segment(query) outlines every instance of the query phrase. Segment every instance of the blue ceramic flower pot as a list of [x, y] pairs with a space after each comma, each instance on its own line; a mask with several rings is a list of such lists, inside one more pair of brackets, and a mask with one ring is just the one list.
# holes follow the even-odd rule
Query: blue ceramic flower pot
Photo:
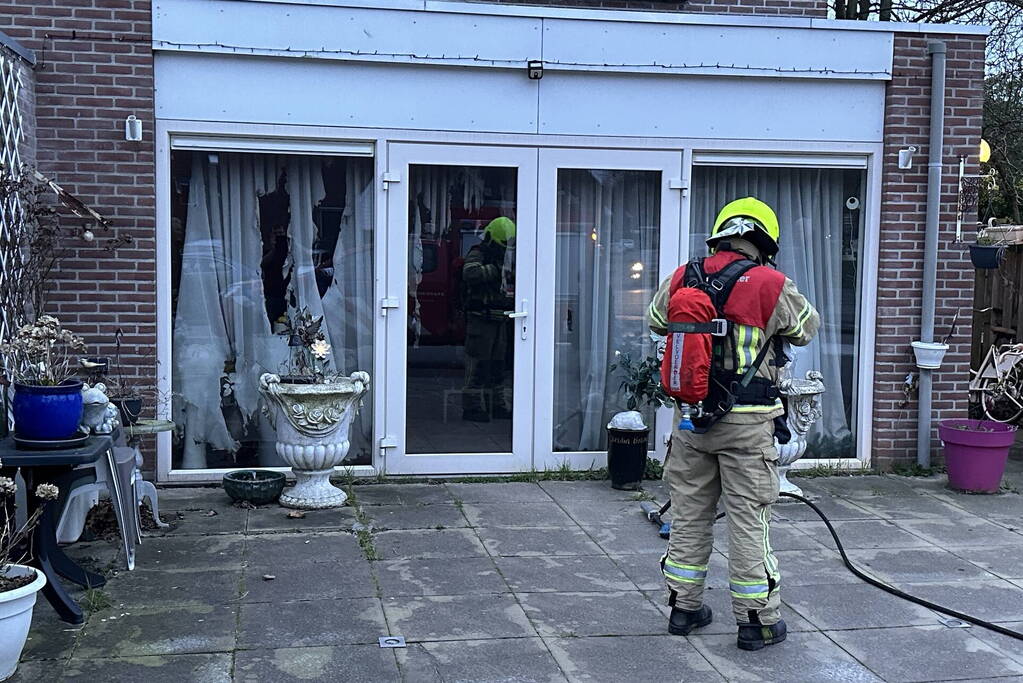
[[70, 438], [77, 433], [83, 415], [82, 382], [77, 380], [68, 380], [58, 386], [40, 386], [15, 383], [15, 393], [12, 403], [16, 435], [22, 438], [36, 440], [56, 440]]

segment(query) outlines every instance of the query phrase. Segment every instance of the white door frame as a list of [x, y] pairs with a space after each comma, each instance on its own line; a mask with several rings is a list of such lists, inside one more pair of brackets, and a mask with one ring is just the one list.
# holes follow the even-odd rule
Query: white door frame
[[[554, 274], [557, 267], [556, 245], [553, 239], [557, 216], [557, 178], [559, 169], [635, 170], [660, 172], [660, 222], [658, 267], [658, 283], [672, 273], [679, 265], [676, 255], [686, 240], [682, 233], [683, 151], [671, 151], [543, 148], [539, 155], [538, 202], [538, 220], [540, 240], [536, 268], [538, 273]], [[536, 411], [534, 431], [534, 456], [536, 469], [556, 468], [568, 463], [574, 470], [606, 466], [606, 451], [553, 452], [555, 360], [553, 349], [555, 338], [555, 299], [556, 277], [541, 277], [537, 282], [536, 389]], [[670, 410], [660, 410], [654, 428], [656, 457], [663, 459], [665, 445], [655, 435], [670, 431]], [[543, 241], [548, 234], [552, 239]]]
[[[387, 148], [387, 172], [383, 179], [387, 193], [383, 237], [386, 255], [385, 293], [381, 294], [391, 308], [386, 309], [387, 384], [384, 417], [385, 435], [381, 443], [379, 467], [388, 474], [432, 474], [499, 473], [528, 471], [532, 468], [533, 369], [535, 342], [533, 307], [536, 276], [536, 190], [537, 148], [516, 147], [388, 143]], [[517, 168], [515, 290], [519, 310], [528, 313], [515, 321], [514, 346], [512, 451], [505, 453], [458, 453], [408, 454], [406, 447], [406, 426], [408, 279], [408, 235], [409, 169], [411, 165], [510, 167]]]

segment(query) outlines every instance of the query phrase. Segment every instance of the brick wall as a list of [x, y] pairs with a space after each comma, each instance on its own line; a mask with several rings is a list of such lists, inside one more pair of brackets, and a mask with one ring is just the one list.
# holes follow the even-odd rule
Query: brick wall
[[[936, 337], [940, 340], [948, 331], [957, 310], [961, 310], [958, 328], [941, 370], [934, 372], [934, 419], [966, 415], [969, 370], [974, 273], [965, 244], [954, 243], [959, 156], [967, 156], [967, 174], [977, 173], [977, 157], [982, 119], [984, 39], [979, 37], [896, 35], [894, 73], [887, 90], [885, 124], [875, 376], [875, 405], [872, 446], [875, 465], [888, 470], [895, 461], [915, 461], [918, 408], [916, 396], [903, 408], [903, 383], [907, 373], [916, 372], [910, 342], [919, 338], [929, 129], [930, 59], [927, 50], [928, 40], [942, 40], [947, 44], [946, 111], [936, 297]], [[912, 170], [897, 169], [898, 150], [911, 145], [917, 147]], [[976, 214], [965, 218], [967, 241], [973, 238]], [[935, 428], [932, 450], [936, 461], [941, 452]]]
[[[72, 239], [68, 245], [71, 251], [56, 275], [49, 310], [82, 335], [102, 355], [112, 354], [114, 332], [119, 325], [125, 333], [123, 361], [132, 376], [154, 378], [156, 331], [153, 63], [151, 47], [151, 8], [148, 0], [33, 0], [0, 0], [0, 28], [35, 53], [36, 156], [38, 169], [55, 180], [111, 221], [111, 233], [98, 232], [94, 244]], [[132, 143], [124, 141], [124, 119], [132, 113], [144, 122], [144, 142]], [[118, 250], [115, 258], [100, 245], [104, 237], [130, 235], [134, 243]]]
[[630, 9], [651, 11], [688, 12], [719, 14], [750, 14], [780, 16], [804, 16], [827, 17], [828, 11], [827, 0], [708, 0], [692, 2], [671, 2], [651, 0], [478, 0], [482, 2], [503, 2], [508, 4], [534, 5], [568, 7], [592, 7], [610, 9]]

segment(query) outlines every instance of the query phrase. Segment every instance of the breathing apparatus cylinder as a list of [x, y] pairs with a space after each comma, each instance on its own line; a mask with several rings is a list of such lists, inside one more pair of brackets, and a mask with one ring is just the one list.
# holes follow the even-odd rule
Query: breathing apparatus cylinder
[[677, 428], [681, 431], [694, 431], [695, 428], [691, 418], [691, 407], [687, 404], [682, 404], [681, 409], [682, 413], [682, 417]]

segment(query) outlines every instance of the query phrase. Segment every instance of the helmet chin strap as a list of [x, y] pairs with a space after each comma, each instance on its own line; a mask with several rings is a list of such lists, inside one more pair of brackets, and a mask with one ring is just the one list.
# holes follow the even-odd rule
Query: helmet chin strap
[[725, 251], [730, 251], [740, 253], [761, 265], [769, 264], [773, 266], [774, 262], [773, 258], [766, 256], [760, 249], [755, 249], [757, 256], [751, 256], [744, 251], [733, 246], [731, 242], [727, 240], [723, 240], [715, 245], [714, 252]]

